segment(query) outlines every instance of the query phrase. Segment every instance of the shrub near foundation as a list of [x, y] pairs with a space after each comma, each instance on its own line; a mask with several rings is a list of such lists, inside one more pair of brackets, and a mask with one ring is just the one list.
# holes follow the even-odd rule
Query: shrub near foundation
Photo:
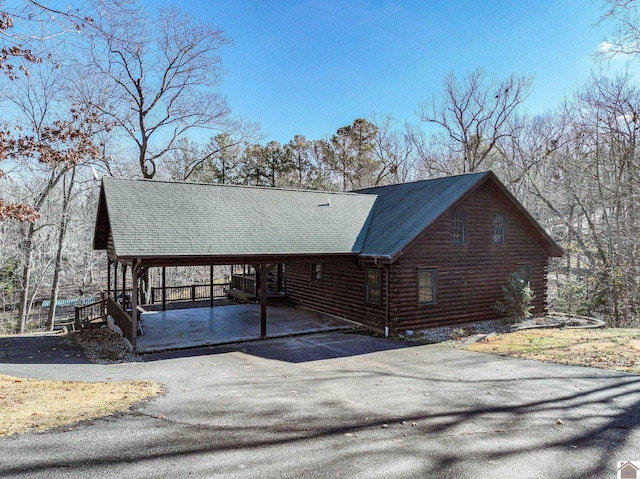
[[510, 279], [509, 283], [503, 287], [503, 298], [494, 305], [494, 310], [506, 318], [511, 318], [526, 319], [532, 316], [533, 307], [532, 302], [535, 297], [528, 283], [524, 280], [515, 272]]

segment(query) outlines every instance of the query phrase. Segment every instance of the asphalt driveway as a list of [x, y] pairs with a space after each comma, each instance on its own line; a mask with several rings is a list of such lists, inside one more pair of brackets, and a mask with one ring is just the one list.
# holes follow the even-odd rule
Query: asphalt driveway
[[0, 373], [29, 377], [88, 380], [151, 379], [166, 385], [166, 393], [128, 414], [79, 425], [69, 429], [0, 439], [0, 477], [105, 478], [217, 477], [224, 478], [507, 478], [616, 478], [617, 461], [640, 461], [640, 376], [602, 370], [518, 360], [430, 345], [421, 345], [341, 333], [328, 333], [146, 357], [146, 362], [99, 366], [81, 361], [0, 361]]

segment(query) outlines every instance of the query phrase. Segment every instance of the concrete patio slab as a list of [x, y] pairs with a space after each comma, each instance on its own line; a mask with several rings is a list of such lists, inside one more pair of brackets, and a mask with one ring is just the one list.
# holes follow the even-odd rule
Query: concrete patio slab
[[[205, 346], [219, 345], [260, 339], [260, 306], [255, 304], [244, 304], [213, 307], [164, 311], [152, 311], [142, 314], [142, 329], [144, 334], [137, 337], [137, 352], [145, 353]], [[357, 325], [351, 322], [305, 309], [288, 306], [269, 306], [267, 313], [267, 337], [271, 338], [313, 333], [354, 329]]]

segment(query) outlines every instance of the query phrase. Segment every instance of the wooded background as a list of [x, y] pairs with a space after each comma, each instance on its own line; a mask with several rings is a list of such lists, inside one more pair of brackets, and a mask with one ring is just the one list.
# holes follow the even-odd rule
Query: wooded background
[[[178, 9], [147, 10], [135, 2], [93, 1], [61, 11], [27, 0], [11, 9], [0, 6], [0, 106], [5, 123], [0, 127], [0, 333], [51, 328], [54, 311], [38, 309], [43, 299], [72, 298], [97, 295], [105, 286], [105, 252], [93, 252], [92, 244], [99, 180], [104, 175], [164, 180], [345, 191], [359, 188], [492, 169], [565, 250], [564, 258], [550, 262], [550, 297], [553, 310], [600, 316], [611, 326], [639, 326], [638, 252], [640, 227], [637, 139], [640, 122], [640, 87], [631, 75], [611, 77], [593, 75], [555, 108], [542, 115], [526, 115], [522, 106], [533, 87], [534, 78], [516, 73], [501, 79], [477, 67], [463, 76], [446, 75], [440, 92], [426, 92], [414, 123], [402, 124], [386, 113], [355, 119], [328, 137], [309, 139], [301, 132], [284, 145], [267, 139], [253, 121], [236, 117], [219, 90], [223, 72], [219, 52], [229, 41], [221, 29], [193, 20]], [[594, 63], [616, 56], [636, 57], [640, 51], [637, 1], [609, 2], [605, 19], [614, 26], [608, 49], [595, 56]], [[180, 268], [170, 272], [173, 285], [207, 280], [207, 274]]]

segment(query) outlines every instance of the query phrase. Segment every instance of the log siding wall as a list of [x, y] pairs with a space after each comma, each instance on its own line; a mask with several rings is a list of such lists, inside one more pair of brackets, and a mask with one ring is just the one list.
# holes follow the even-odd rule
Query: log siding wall
[[379, 268], [372, 264], [360, 266], [356, 258], [339, 261], [325, 262], [316, 259], [312, 263], [322, 263], [322, 281], [311, 280], [311, 262], [286, 263], [286, 289], [288, 297], [295, 304], [331, 314], [361, 323], [375, 331], [383, 332], [386, 324], [386, 307], [385, 270], [380, 268], [382, 272], [381, 305], [375, 305], [366, 303], [365, 276], [367, 268]]
[[[547, 271], [548, 255], [539, 239], [539, 233], [494, 184], [485, 183], [428, 229], [419, 235], [403, 252], [396, 262], [382, 268], [382, 300], [380, 305], [366, 304], [366, 269], [380, 267], [371, 263], [362, 264], [357, 258], [329, 261], [316, 260], [305, 262], [287, 263], [287, 292], [293, 303], [362, 323], [373, 330], [383, 333], [386, 325], [392, 335], [411, 329], [422, 329], [498, 318], [492, 306], [503, 296], [502, 288], [516, 270], [518, 263], [531, 265], [531, 286], [536, 297], [534, 301], [534, 315], [546, 311]], [[418, 269], [437, 269], [436, 304], [418, 305], [417, 277]], [[464, 244], [451, 244], [451, 216], [453, 212], [464, 213], [466, 227]], [[506, 221], [506, 242], [494, 244], [494, 214], [503, 214]], [[322, 281], [311, 281], [311, 263], [322, 263]], [[387, 278], [390, 292], [387, 319]]]
[[[418, 329], [498, 318], [492, 306], [503, 296], [502, 288], [516, 270], [517, 264], [531, 264], [531, 287], [536, 297], [534, 301], [534, 313], [543, 313], [546, 307], [546, 279], [548, 255], [537, 238], [537, 233], [507, 198], [492, 184], [486, 183], [451, 211], [465, 213], [466, 235], [464, 245], [451, 244], [451, 215], [447, 214], [412, 242], [398, 261], [391, 266], [390, 287], [391, 292], [390, 309], [391, 332], [396, 333], [410, 329]], [[437, 300], [435, 305], [417, 305], [417, 270], [423, 268], [437, 268]], [[495, 213], [504, 214], [506, 219], [506, 241], [502, 244], [493, 242], [493, 218]]]

